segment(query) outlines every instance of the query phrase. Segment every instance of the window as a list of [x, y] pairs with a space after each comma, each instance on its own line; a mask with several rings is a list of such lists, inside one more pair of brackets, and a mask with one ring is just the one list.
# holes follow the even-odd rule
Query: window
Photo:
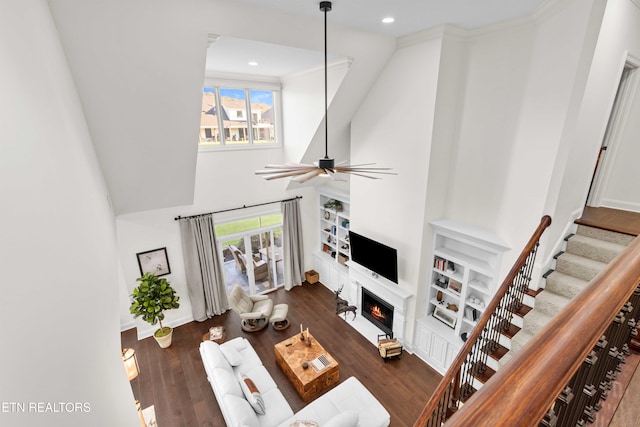
[[206, 85], [203, 90], [201, 121], [199, 136], [199, 147], [264, 147], [277, 145], [279, 130], [277, 124], [279, 91], [271, 89], [247, 89], [235, 88], [230, 86]]
[[226, 287], [229, 292], [236, 285], [240, 285], [248, 294], [258, 294], [274, 289], [284, 283], [283, 264], [282, 230], [282, 213], [274, 213], [255, 217], [247, 218], [215, 225], [218, 247], [221, 248], [224, 261], [224, 271]]

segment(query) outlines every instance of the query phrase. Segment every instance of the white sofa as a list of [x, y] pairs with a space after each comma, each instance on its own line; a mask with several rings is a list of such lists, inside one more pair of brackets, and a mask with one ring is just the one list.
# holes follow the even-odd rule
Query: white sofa
[[[390, 415], [375, 397], [354, 377], [349, 378], [312, 402], [295, 414], [249, 342], [244, 337], [238, 337], [219, 345], [212, 341], [203, 341], [200, 346], [200, 352], [208, 378], [228, 427], [289, 427], [297, 421], [314, 421], [321, 427], [337, 426], [386, 427], [390, 422]], [[244, 378], [249, 378], [255, 386], [252, 394], [244, 385]], [[264, 414], [258, 413], [264, 408]], [[263, 402], [263, 407], [256, 400]]]

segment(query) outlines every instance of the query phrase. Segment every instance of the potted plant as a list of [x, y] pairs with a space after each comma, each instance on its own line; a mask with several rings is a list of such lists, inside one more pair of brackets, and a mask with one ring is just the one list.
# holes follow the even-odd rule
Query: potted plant
[[342, 202], [338, 200], [334, 199], [330, 199], [325, 203], [324, 204], [324, 208], [336, 210], [334, 211], [338, 212], [342, 212], [343, 208]]
[[130, 313], [136, 318], [142, 315], [142, 319], [153, 325], [159, 322], [160, 328], [154, 332], [154, 337], [162, 349], [171, 346], [172, 328], [167, 326], [163, 327], [161, 321], [164, 320], [164, 310], [174, 309], [179, 307], [179, 296], [177, 296], [175, 291], [165, 278], [161, 278], [151, 273], [147, 273], [136, 280], [141, 284], [135, 289], [131, 295], [133, 300], [130, 309]]

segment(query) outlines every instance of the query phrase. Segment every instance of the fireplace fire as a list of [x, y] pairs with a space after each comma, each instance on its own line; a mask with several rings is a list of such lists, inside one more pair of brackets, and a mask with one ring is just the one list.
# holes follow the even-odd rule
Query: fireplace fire
[[386, 333], [392, 336], [393, 326], [393, 319], [394, 307], [363, 287], [362, 290], [362, 316]]

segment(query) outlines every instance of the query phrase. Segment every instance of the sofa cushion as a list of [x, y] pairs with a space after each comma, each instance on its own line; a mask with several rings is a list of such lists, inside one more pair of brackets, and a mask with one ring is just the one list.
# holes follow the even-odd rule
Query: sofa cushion
[[205, 366], [210, 370], [214, 368], [222, 368], [227, 370], [233, 373], [232, 367], [224, 356], [220, 348], [219, 344], [212, 341], [206, 341], [201, 344], [201, 352], [203, 356], [203, 362]]
[[266, 411], [265, 415], [257, 415], [261, 426], [277, 426], [285, 420], [293, 416], [293, 412], [289, 404], [285, 399], [282, 393], [278, 388], [274, 388], [274, 389], [262, 391], [262, 395], [265, 403]]
[[322, 427], [355, 427], [358, 425], [359, 417], [358, 413], [356, 411], [348, 410], [339, 413], [322, 425]]
[[251, 379], [259, 390], [263, 393], [269, 390], [273, 389], [277, 389], [277, 385], [271, 376], [268, 371], [264, 366], [260, 365], [241, 373], [237, 374], [237, 381], [240, 382], [243, 380], [243, 375]]
[[242, 337], [237, 337], [220, 345], [220, 348], [230, 354], [234, 354], [233, 350], [226, 351], [229, 347], [236, 350], [242, 358], [239, 364], [232, 367], [236, 374], [243, 374], [257, 366], [262, 366], [262, 362], [260, 358], [248, 341]]
[[303, 408], [292, 417], [278, 424], [279, 427], [289, 427], [294, 420], [312, 420], [316, 422], [322, 427], [334, 416], [342, 412], [351, 410], [357, 412], [359, 417], [357, 427], [385, 427], [390, 425], [390, 415], [382, 405], [361, 382], [354, 377], [350, 377]]
[[253, 381], [247, 376], [243, 375], [240, 382], [240, 386], [245, 397], [257, 414], [265, 415], [265, 404], [262, 396], [259, 389], [258, 389]]
[[256, 414], [249, 403], [243, 398], [232, 395], [225, 395], [223, 398], [223, 403], [226, 409], [228, 417], [228, 427], [260, 427], [261, 425]]
[[225, 357], [229, 364], [234, 367], [239, 365], [242, 363], [243, 359], [239, 351], [233, 347], [229, 346], [221, 346], [220, 349], [222, 353]]
[[228, 394], [232, 394], [242, 398], [244, 395], [240, 385], [237, 379], [234, 374], [222, 368], [214, 368], [210, 376], [210, 380], [215, 387], [218, 392], [222, 395]]

